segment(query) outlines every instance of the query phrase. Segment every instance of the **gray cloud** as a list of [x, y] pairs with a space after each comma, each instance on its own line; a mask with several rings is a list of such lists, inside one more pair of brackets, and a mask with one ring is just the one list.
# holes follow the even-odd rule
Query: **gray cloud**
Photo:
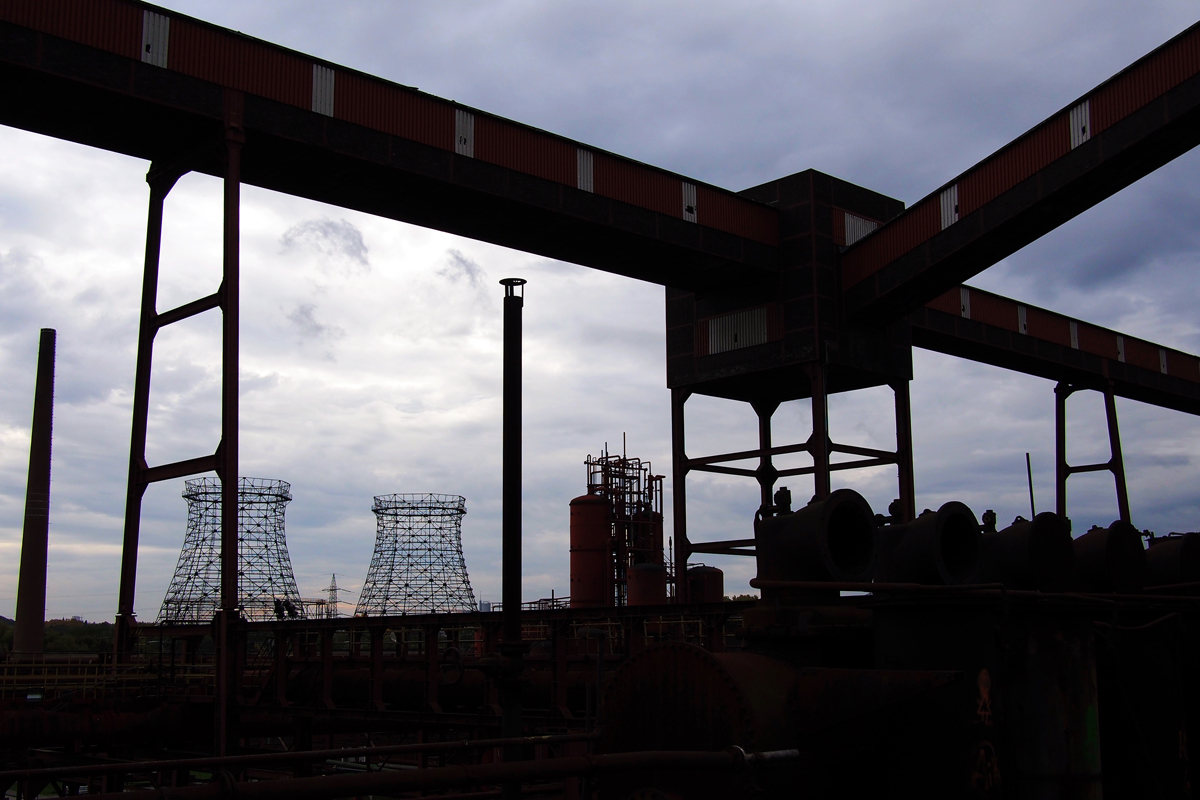
[[438, 270], [437, 274], [442, 276], [451, 282], [463, 281], [474, 288], [480, 288], [483, 284], [485, 276], [484, 270], [473, 260], [467, 257], [459, 249], [448, 249], [446, 253], [446, 265]]
[[361, 232], [356, 226], [344, 219], [334, 220], [327, 218], [305, 220], [292, 226], [283, 233], [279, 240], [285, 252], [304, 250], [319, 256], [321, 268], [326, 271], [336, 271], [349, 274], [370, 269], [368, 250]]

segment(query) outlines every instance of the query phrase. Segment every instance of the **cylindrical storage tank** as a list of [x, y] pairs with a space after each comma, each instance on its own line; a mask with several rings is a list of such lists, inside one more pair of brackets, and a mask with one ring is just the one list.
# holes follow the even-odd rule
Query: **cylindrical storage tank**
[[1044, 512], [1035, 516], [1032, 521], [1018, 517], [1011, 526], [995, 533], [984, 533], [982, 540], [983, 547], [978, 582], [983, 583], [1003, 583], [1007, 588], [1046, 591], [1063, 591], [1069, 587], [1072, 576], [1074, 553], [1069, 527], [1065, 519], [1052, 512]]
[[686, 576], [689, 602], [712, 603], [724, 600], [723, 571], [715, 567], [702, 565], [687, 569]]
[[652, 563], [634, 564], [627, 572], [627, 596], [626, 601], [628, 606], [657, 605], [665, 604], [667, 600], [666, 587], [667, 571], [665, 565]]
[[611, 549], [611, 524], [609, 518], [609, 505], [606, 499], [598, 495], [589, 494], [575, 498], [570, 503], [570, 607], [609, 606], [613, 605]]
[[969, 507], [959, 501], [945, 503], [937, 512], [927, 511], [910, 523], [888, 527], [882, 531], [879, 560], [875, 575], [876, 581], [944, 585], [959, 585], [973, 582], [979, 569], [982, 533], [977, 519]]
[[1145, 566], [1146, 556], [1140, 532], [1131, 524], [1117, 519], [1107, 529], [1096, 526], [1073, 541], [1076, 587], [1082, 591], [1097, 592], [1139, 593], [1145, 585]]
[[1151, 539], [1150, 546], [1145, 553], [1145, 586], [1161, 586], [1183, 584], [1200, 582], [1200, 533], [1187, 533]]
[[758, 573], [758, 580], [807, 581], [847, 581], [856, 582], [869, 580], [874, 570], [876, 555], [875, 545], [876, 529], [873, 512], [865, 499], [852, 489], [840, 489], [833, 492], [824, 500], [815, 500], [794, 513], [763, 519], [756, 524], [755, 533]]
[[643, 551], [645, 561], [660, 564], [664, 563], [663, 532], [663, 518], [661, 513], [652, 511], [642, 511], [633, 516], [634, 544], [635, 548]]

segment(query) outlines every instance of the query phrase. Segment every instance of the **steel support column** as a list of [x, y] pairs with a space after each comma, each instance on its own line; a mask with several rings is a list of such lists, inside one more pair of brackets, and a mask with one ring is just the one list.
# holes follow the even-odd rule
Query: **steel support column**
[[117, 615], [115, 621], [114, 652], [119, 661], [127, 660], [132, 646], [131, 627], [135, 620], [134, 604], [142, 502], [147, 485], [142, 472], [148, 468], [146, 460], [147, 429], [154, 340], [159, 326], [156, 307], [160, 262], [163, 218], [165, 199], [183, 173], [175, 169], [161, 169], [153, 163], [146, 177], [150, 189], [136, 363], [131, 435]]
[[238, 617], [238, 477], [238, 446], [240, 263], [239, 257], [241, 152], [244, 139], [242, 124], [243, 94], [227, 90], [225, 100], [226, 135], [225, 142], [226, 156], [223, 205], [222, 355], [221, 442], [218, 449], [217, 470], [222, 486], [221, 531], [221, 574], [220, 607], [216, 620], [217, 660], [217, 752], [224, 756], [237, 746], [236, 721], [240, 675], [236, 671], [238, 661], [234, 649]]
[[817, 500], [827, 498], [831, 491], [828, 405], [825, 366], [822, 362], [813, 362], [805, 366], [811, 388], [812, 420], [813, 430], [809, 445], [809, 451], [814, 461], [814, 495]]
[[1104, 396], [1111, 457], [1111, 467], [1114, 477], [1120, 519], [1125, 522], [1130, 523], [1130, 511], [1120, 438], [1115, 403], [1115, 397], [1111, 386], [1105, 388]]
[[692, 393], [687, 389], [673, 388], [671, 392], [672, 477], [672, 496], [674, 551], [675, 555], [674, 574], [675, 600], [680, 603], [688, 601], [686, 574], [687, 564], [691, 554], [690, 543], [687, 532], [686, 495], [687, 458], [685, 451], [685, 403]]
[[1113, 388], [1111, 384], [1099, 390], [1104, 396], [1106, 422], [1110, 447], [1110, 461], [1098, 464], [1071, 466], [1067, 458], [1066, 444], [1066, 399], [1081, 388], [1061, 381], [1055, 388], [1056, 466], [1056, 512], [1062, 517], [1067, 517], [1067, 480], [1070, 475], [1081, 472], [1108, 471], [1113, 473], [1119, 517], [1122, 521], [1130, 522], [1131, 518]]
[[771, 423], [773, 414], [779, 406], [779, 401], [759, 401], [751, 403], [758, 420], [759, 446], [759, 465], [756, 471], [756, 478], [760, 486], [760, 507], [772, 506], [773, 502], [773, 496], [775, 483], [779, 472], [773, 467], [771, 451], [772, 443]]
[[895, 397], [895, 406], [897, 449], [896, 454], [899, 489], [900, 513], [901, 518], [898, 522], [908, 522], [914, 520], [916, 515], [915, 486], [912, 439], [910, 385], [909, 381], [902, 381], [891, 384]]

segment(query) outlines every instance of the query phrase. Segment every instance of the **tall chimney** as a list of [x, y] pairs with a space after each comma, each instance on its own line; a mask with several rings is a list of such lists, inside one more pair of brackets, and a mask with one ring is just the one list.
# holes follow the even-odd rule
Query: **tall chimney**
[[51, 474], [51, 450], [56, 331], [52, 329], [42, 329], [40, 338], [23, 534], [17, 599], [13, 649], [19, 653], [42, 653], [44, 649], [44, 631], [46, 596], [49, 498]]

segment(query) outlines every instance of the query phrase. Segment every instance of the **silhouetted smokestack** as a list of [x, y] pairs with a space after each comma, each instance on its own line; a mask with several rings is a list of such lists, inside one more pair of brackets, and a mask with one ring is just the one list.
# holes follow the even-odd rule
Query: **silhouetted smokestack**
[[49, 496], [51, 475], [51, 453], [56, 331], [52, 329], [42, 329], [40, 339], [23, 534], [13, 647], [15, 652], [43, 653], [47, 570]]

